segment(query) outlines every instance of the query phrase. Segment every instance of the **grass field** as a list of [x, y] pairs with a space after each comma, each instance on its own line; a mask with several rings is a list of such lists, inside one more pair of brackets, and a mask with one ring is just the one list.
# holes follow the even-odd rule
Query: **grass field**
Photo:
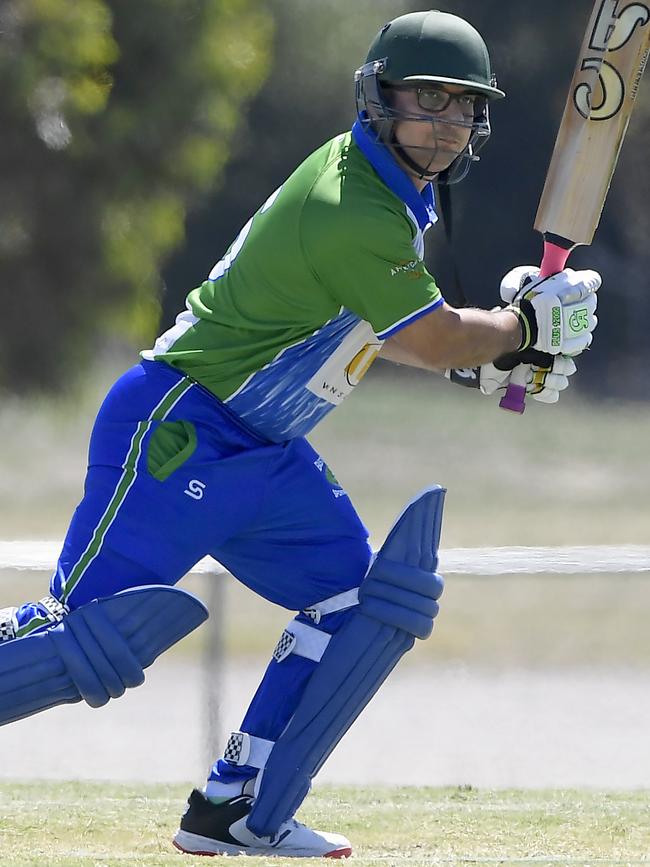
[[[466, 788], [448, 789], [317, 787], [299, 815], [308, 824], [344, 833], [353, 841], [355, 865], [423, 865], [450, 864], [621, 865], [650, 863], [650, 801], [648, 792], [608, 793], [577, 791], [520, 792], [512, 791], [488, 792]], [[119, 865], [159, 867], [195, 862], [178, 854], [169, 844], [189, 789], [182, 786], [140, 787], [70, 783], [3, 784], [0, 788], [0, 864], [4, 867], [82, 867], [115, 867]], [[247, 865], [288, 863], [279, 859], [246, 859]]]

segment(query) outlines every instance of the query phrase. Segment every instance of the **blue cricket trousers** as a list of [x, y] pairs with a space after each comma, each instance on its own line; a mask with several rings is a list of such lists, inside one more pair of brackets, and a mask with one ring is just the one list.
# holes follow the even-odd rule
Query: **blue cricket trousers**
[[[295, 612], [360, 585], [368, 569], [371, 555], [367, 532], [348, 499], [311, 446], [302, 437], [279, 444], [268, 442], [243, 425], [213, 394], [164, 363], [143, 361], [123, 375], [113, 386], [100, 409], [91, 437], [84, 497], [75, 511], [51, 585], [51, 593], [73, 608], [127, 588], [148, 584], [174, 584], [204, 556], [213, 556], [239, 580], [266, 599]], [[261, 738], [275, 741], [288, 721], [316, 662], [293, 654], [278, 664], [272, 659], [241, 728]], [[153, 441], [160, 426], [171, 425], [180, 434], [178, 451], [162, 466], [152, 463]], [[219, 760], [210, 777], [227, 782], [254, 775], [250, 768], [239, 768]], [[317, 627], [331, 634], [347, 619], [348, 611], [325, 615]]]

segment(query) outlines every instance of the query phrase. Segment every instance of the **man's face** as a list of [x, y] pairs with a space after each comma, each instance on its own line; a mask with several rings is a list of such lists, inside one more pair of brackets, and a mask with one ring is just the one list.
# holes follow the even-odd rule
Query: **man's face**
[[[430, 123], [420, 121], [400, 120], [395, 123], [394, 134], [400, 146], [408, 156], [429, 173], [443, 172], [466, 148], [471, 135], [476, 95], [461, 86], [452, 85], [425, 87], [394, 87], [389, 90], [390, 107], [401, 113], [425, 116], [431, 119]], [[408, 168], [409, 173], [413, 175], [413, 169]]]

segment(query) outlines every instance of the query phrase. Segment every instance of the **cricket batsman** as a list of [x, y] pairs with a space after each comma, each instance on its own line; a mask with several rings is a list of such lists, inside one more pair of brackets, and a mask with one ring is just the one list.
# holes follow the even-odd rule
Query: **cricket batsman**
[[[490, 136], [489, 105], [505, 95], [497, 86], [484, 40], [466, 20], [440, 11], [424, 11], [401, 16], [381, 27], [355, 77], [357, 117], [351, 131], [337, 135], [309, 156], [254, 214], [202, 285], [192, 291], [175, 323], [107, 393], [92, 432], [84, 496], [73, 516], [47, 596], [37, 602], [0, 610], [0, 725], [64, 702], [84, 700], [96, 707], [143, 681], [145, 666], [206, 618], [200, 601], [173, 586], [203, 557], [212, 555], [255, 594], [297, 613], [284, 631], [238, 731], [233, 732], [202, 789], [193, 791], [173, 843], [184, 853], [346, 857], [352, 844], [340, 834], [313, 830], [293, 819], [319, 768], [416, 638], [430, 635], [443, 586], [436, 569], [444, 490], [433, 486], [405, 508], [379, 552], [373, 556], [366, 529], [342, 487], [304, 437], [355, 388], [376, 357], [434, 371], [489, 395], [507, 386], [513, 367], [532, 363], [527, 392], [542, 402], [554, 403], [576, 369], [572, 359], [591, 344], [600, 277], [596, 272], [566, 270], [542, 281], [533, 266], [521, 266], [503, 278], [500, 307], [489, 310], [450, 307], [423, 261], [424, 235], [438, 220], [435, 187], [463, 180]], [[390, 762], [405, 761], [394, 743]]]

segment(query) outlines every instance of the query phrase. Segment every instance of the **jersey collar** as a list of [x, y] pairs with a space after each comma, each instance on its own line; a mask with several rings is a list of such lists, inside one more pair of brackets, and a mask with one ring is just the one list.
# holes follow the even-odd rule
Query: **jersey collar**
[[425, 232], [438, 218], [435, 209], [435, 203], [432, 183], [427, 184], [421, 194], [417, 189], [408, 175], [398, 164], [386, 146], [380, 143], [376, 134], [371, 128], [365, 129], [358, 118], [352, 128], [352, 135], [356, 144], [380, 177], [392, 192], [396, 194], [412, 212], [416, 219], [421, 231]]

